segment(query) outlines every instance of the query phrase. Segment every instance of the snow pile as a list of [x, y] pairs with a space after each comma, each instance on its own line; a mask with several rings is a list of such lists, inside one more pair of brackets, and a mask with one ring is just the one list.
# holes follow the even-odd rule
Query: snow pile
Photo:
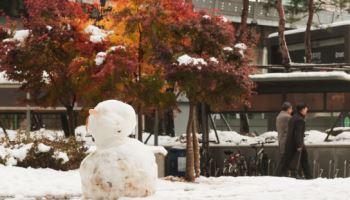
[[[11, 130], [6, 130], [9, 140], [10, 141], [15, 141], [17, 137], [17, 131]], [[0, 129], [0, 139], [1, 139], [5, 138], [5, 134], [1, 128]]]
[[[324, 143], [325, 137], [326, 139], [327, 134], [319, 131], [313, 130], [309, 131], [306, 131], [305, 134], [304, 143], [307, 144], [317, 144]], [[330, 139], [332, 139], [331, 137]]]
[[[159, 135], [158, 138], [158, 144], [162, 146], [175, 146], [181, 143], [178, 137], [174, 137], [166, 136]], [[147, 142], [147, 145], [154, 145], [154, 135], [152, 134]], [[149, 137], [150, 133], [143, 133], [143, 142], [145, 142], [148, 137]]]
[[264, 141], [274, 141], [278, 142], [278, 133], [275, 131], [269, 131], [271, 132], [266, 132], [258, 136], [260, 138]]
[[69, 161], [69, 157], [68, 157], [67, 153], [58, 151], [55, 151], [54, 154], [54, 158], [58, 159], [56, 160], [61, 160], [62, 165], [63, 164]]
[[51, 147], [46, 145], [42, 143], [39, 143], [38, 146], [38, 151], [43, 153], [47, 152], [51, 150]]
[[[38, 129], [40, 130], [30, 132], [30, 133], [29, 137], [33, 139], [47, 139], [51, 141], [59, 140], [64, 139], [65, 139], [65, 136], [63, 131], [52, 130], [48, 130], [44, 128]], [[24, 134], [19, 134], [22, 135]]]
[[103, 42], [105, 38], [109, 35], [113, 33], [113, 31], [109, 31], [103, 30], [93, 25], [90, 25], [86, 27], [84, 31], [87, 33], [91, 34], [90, 37], [90, 41], [94, 43], [99, 43]]
[[17, 164], [17, 161], [23, 161], [26, 157], [28, 152], [32, 147], [33, 143], [29, 143], [31, 144], [24, 144], [16, 145], [15, 148], [11, 148], [5, 149], [5, 153], [8, 154], [4, 157], [8, 159], [7, 160], [6, 164], [12, 166]]
[[[350, 131], [350, 127], [337, 127], [333, 128], [333, 131], [336, 132], [340, 131], [341, 132]], [[324, 131], [327, 133], [331, 131], [331, 130], [332, 129], [328, 129]]]
[[180, 66], [181, 65], [191, 65], [189, 64], [197, 65], [201, 64], [202, 65], [207, 65], [207, 62], [202, 58], [195, 58], [188, 56], [190, 55], [185, 54], [181, 56], [180, 56], [177, 60]]
[[[242, 143], [254, 143], [256, 142], [255, 138], [241, 135], [234, 131], [217, 131], [219, 139], [221, 144], [234, 144], [238, 145]], [[217, 141], [215, 133], [213, 130], [210, 130], [209, 135], [209, 141]]]
[[335, 141], [346, 141], [346, 140], [350, 141], [350, 132], [344, 132], [336, 136], [335, 137]]
[[[217, 145], [227, 145], [231, 144], [238, 145], [247, 145], [255, 143], [265, 142], [277, 144], [277, 132], [267, 132], [258, 136], [255, 137], [242, 135], [234, 131], [217, 131], [220, 142], [220, 144], [214, 144]], [[215, 133], [212, 129], [209, 133], [209, 140], [212, 141], [217, 141]]]
[[105, 52], [100, 52], [98, 53], [97, 54], [95, 60], [95, 64], [98, 66], [102, 64], [103, 64], [104, 61], [107, 55], [107, 53]]

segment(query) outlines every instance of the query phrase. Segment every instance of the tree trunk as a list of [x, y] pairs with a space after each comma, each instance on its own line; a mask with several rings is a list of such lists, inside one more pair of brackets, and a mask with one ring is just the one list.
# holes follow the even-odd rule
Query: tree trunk
[[308, 19], [305, 34], [304, 40], [305, 48], [305, 62], [307, 63], [311, 63], [312, 61], [312, 54], [311, 37], [311, 28], [313, 19], [314, 11], [314, 1], [312, 0], [308, 0]]
[[241, 42], [246, 43], [247, 41], [248, 33], [248, 29], [247, 22], [249, 10], [249, 0], [242, 0], [243, 6], [242, 12], [241, 15], [241, 20], [239, 32], [238, 42]]
[[9, 137], [5, 128], [0, 121], [0, 126], [2, 129], [5, 135], [5, 137], [7, 140], [8, 142], [9, 140], [10, 142]]
[[69, 106], [67, 108], [66, 106], [67, 113], [68, 129], [68, 134], [66, 134], [66, 137], [74, 136], [75, 132], [74, 134], [75, 124], [75, 119], [73, 107]]
[[249, 134], [250, 130], [249, 129], [249, 120], [246, 112], [238, 114], [240, 115], [240, 134], [245, 135]]
[[200, 153], [199, 144], [197, 136], [197, 132], [196, 119], [196, 114], [195, 110], [196, 106], [194, 106], [193, 110], [194, 108], [192, 119], [192, 125], [193, 143], [194, 159], [194, 163], [195, 177], [199, 177], [200, 175]]
[[[142, 75], [142, 67], [144, 52], [142, 44], [143, 38], [143, 31], [141, 26], [139, 23], [138, 28], [139, 33], [138, 50], [138, 69], [137, 80], [140, 84], [141, 81]], [[143, 109], [141, 103], [138, 108], [138, 140], [142, 142], [143, 142], [142, 139], [143, 126], [142, 121]], [[142, 99], [139, 100], [142, 101]]]
[[194, 163], [194, 158], [193, 139], [191, 132], [192, 132], [193, 120], [194, 109], [194, 105], [192, 104], [190, 104], [189, 118], [186, 131], [186, 177], [185, 177], [187, 181], [193, 182], [195, 180]]
[[282, 0], [277, 0], [276, 5], [279, 16], [278, 37], [279, 35], [279, 46], [282, 57], [282, 63], [286, 68], [288, 71], [291, 63], [291, 61], [287, 45], [284, 32], [285, 30], [285, 15], [284, 8], [282, 2]]
[[138, 110], [138, 132], [137, 139], [142, 142], [143, 142], [143, 124], [142, 111], [142, 107], [143, 106], [139, 105]]

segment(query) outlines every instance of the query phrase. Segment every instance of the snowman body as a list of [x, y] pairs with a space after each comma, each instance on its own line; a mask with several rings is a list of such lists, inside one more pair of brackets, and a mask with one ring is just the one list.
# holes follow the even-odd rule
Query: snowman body
[[135, 112], [131, 106], [116, 100], [109, 100], [100, 103], [91, 111], [88, 121], [88, 129], [92, 134], [95, 139], [97, 150], [86, 157], [81, 164], [80, 168], [80, 172], [82, 184], [83, 197], [86, 199], [117, 199], [122, 196], [129, 197], [142, 197], [154, 194], [157, 177], [157, 167], [153, 152], [142, 143], [135, 139], [127, 137], [133, 130], [136, 124], [136, 117]]

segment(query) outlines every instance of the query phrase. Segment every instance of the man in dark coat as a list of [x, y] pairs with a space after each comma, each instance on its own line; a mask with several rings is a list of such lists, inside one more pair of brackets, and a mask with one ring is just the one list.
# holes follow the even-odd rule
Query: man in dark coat
[[281, 171], [281, 166], [285, 161], [284, 162], [285, 157], [284, 154], [285, 146], [288, 130], [288, 123], [292, 116], [291, 116], [293, 109], [292, 111], [292, 106], [289, 102], [285, 102], [282, 104], [282, 108], [276, 119], [276, 127], [278, 135], [279, 149], [280, 159], [276, 169], [276, 174], [279, 176], [283, 176], [282, 172]]
[[296, 112], [293, 116], [289, 121], [288, 127], [288, 131], [285, 148], [285, 155], [286, 161], [282, 167], [283, 174], [289, 169], [296, 170], [293, 172], [297, 172], [300, 165], [306, 179], [311, 179], [312, 177], [311, 172], [308, 161], [308, 154], [305, 147], [304, 143], [305, 129], [305, 117], [308, 111], [307, 105], [301, 103], [296, 106]]

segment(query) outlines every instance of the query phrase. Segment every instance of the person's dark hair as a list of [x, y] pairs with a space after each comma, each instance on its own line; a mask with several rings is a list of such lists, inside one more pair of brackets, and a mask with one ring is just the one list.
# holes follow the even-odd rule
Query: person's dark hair
[[304, 103], [302, 101], [300, 104], [299, 102], [296, 106], [296, 111], [299, 113], [301, 113], [299, 112], [308, 106]]
[[291, 103], [290, 103], [286, 101], [286, 102], [283, 103], [281, 108], [282, 108], [283, 111], [287, 111], [288, 109], [292, 107]]

